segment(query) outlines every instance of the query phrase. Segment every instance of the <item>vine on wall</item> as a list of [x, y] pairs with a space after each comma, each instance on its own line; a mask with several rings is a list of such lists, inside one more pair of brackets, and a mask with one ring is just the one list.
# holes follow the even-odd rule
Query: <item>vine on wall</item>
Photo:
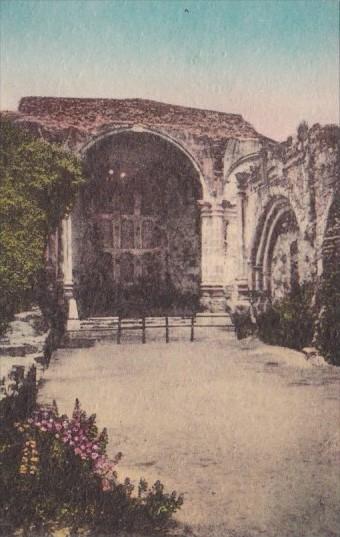
[[27, 307], [38, 298], [43, 296], [41, 289], [45, 267], [45, 251], [49, 235], [55, 230], [63, 215], [70, 210], [79, 186], [83, 181], [81, 164], [75, 156], [65, 151], [59, 146], [34, 138], [23, 129], [13, 123], [6, 118], [0, 117], [1, 142], [0, 147], [0, 333], [4, 331], [15, 312]]

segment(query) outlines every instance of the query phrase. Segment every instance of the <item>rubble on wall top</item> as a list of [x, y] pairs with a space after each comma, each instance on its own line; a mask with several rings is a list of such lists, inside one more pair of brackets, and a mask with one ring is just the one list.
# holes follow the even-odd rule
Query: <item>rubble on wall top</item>
[[106, 124], [119, 124], [128, 122], [132, 124], [144, 124], [151, 127], [162, 127], [187, 131], [189, 135], [200, 138], [204, 136], [213, 140], [223, 139], [233, 137], [242, 139], [253, 138], [260, 139], [265, 138], [253, 128], [251, 124], [244, 120], [241, 115], [161, 103], [156, 101], [140, 99], [110, 99], [80, 98], [30, 97], [25, 97], [20, 100], [19, 112], [25, 120], [34, 118], [48, 127], [55, 128], [75, 126], [81, 130], [90, 131], [97, 129]]

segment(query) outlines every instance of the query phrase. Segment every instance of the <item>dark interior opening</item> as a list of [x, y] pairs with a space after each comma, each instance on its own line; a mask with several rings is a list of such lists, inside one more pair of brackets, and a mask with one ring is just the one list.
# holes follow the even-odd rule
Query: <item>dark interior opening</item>
[[188, 313], [196, 310], [199, 298], [201, 249], [199, 208], [197, 202], [202, 196], [198, 173], [187, 156], [173, 144], [153, 134], [128, 132], [109, 137], [97, 143], [88, 151], [86, 161], [88, 181], [80, 194], [73, 214], [74, 276], [81, 317], [120, 314], [126, 316]]

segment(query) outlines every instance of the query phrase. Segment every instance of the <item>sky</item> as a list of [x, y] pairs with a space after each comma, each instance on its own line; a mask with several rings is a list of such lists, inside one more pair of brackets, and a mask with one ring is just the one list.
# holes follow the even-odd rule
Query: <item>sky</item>
[[339, 123], [339, 2], [335, 0], [0, 0], [0, 109], [16, 110], [21, 97], [30, 95], [76, 97], [145, 98], [176, 104], [242, 114], [259, 132], [281, 141], [295, 132], [298, 124], [304, 119], [310, 124]]

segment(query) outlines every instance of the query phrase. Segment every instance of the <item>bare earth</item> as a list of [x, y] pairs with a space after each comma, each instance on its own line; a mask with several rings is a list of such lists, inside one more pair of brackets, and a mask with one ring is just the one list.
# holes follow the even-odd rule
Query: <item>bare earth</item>
[[40, 392], [40, 400], [46, 402], [56, 399], [61, 412], [71, 413], [75, 397], [79, 398], [84, 409], [97, 415], [99, 427], [108, 427], [110, 455], [122, 450], [124, 457], [119, 467], [119, 476], [136, 479], [143, 475], [149, 482], [160, 479], [168, 489], [185, 493], [185, 504], [176, 517], [182, 529], [180, 534], [207, 537], [340, 537], [340, 368], [328, 367], [312, 368], [299, 353], [283, 348], [266, 346], [256, 341], [237, 342], [230, 336], [216, 341], [136, 344], [98, 345], [92, 349], [72, 350], [59, 350], [53, 357]]

